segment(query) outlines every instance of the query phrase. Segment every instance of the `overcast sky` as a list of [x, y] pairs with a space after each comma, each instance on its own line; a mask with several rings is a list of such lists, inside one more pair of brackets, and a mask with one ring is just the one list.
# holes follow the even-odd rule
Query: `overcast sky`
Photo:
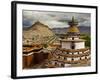
[[23, 10], [23, 27], [29, 27], [37, 21], [39, 21], [47, 25], [51, 28], [58, 27], [62, 28], [63, 27], [68, 27], [69, 25], [68, 26], [68, 21], [72, 19], [72, 15], [73, 16], [76, 18], [74, 19], [78, 19], [77, 20], [79, 23], [78, 27], [79, 26], [90, 26], [91, 23], [90, 22], [91, 18], [90, 20], [91, 16], [89, 13], [79, 13], [65, 12], [51, 12], [39, 11], [35, 11]]

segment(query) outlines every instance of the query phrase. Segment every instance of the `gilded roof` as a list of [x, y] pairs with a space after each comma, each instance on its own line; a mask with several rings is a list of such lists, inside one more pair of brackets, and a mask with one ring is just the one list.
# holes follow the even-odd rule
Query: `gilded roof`
[[79, 31], [78, 26], [77, 28], [78, 23], [74, 18], [74, 16], [73, 16], [71, 21], [69, 23], [70, 27], [68, 28], [68, 32], [74, 33], [72, 32], [79, 33]]
[[78, 28], [76, 27], [78, 26], [73, 26], [68, 28], [68, 32], [72, 32], [79, 33], [80, 32]]

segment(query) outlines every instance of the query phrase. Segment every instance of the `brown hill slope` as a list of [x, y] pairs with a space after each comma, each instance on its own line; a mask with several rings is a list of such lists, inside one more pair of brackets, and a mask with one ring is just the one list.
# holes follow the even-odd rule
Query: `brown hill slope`
[[54, 39], [55, 39], [56, 36], [55, 35], [52, 31], [48, 26], [41, 23], [41, 22], [38, 22], [34, 23], [31, 27], [24, 29], [23, 30], [23, 44], [27, 44], [40, 43], [45, 43], [49, 41], [47, 40]]

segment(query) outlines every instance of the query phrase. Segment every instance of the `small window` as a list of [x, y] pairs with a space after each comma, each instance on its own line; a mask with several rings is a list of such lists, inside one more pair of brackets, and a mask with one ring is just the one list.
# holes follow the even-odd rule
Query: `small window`
[[75, 46], [74, 42], [72, 42], [71, 47], [71, 49], [75, 49]]
[[74, 37], [72, 37], [72, 40], [74, 40]]
[[72, 60], [73, 61], [74, 61], [73, 57]]

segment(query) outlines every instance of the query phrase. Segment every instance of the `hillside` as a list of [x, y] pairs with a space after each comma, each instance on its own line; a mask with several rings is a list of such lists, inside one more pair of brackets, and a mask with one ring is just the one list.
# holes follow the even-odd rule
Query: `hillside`
[[24, 28], [23, 31], [23, 44], [29, 44], [40, 43], [44, 43], [51, 42], [48, 40], [52, 40], [53, 42], [53, 38], [54, 40], [56, 36], [55, 35], [52, 31], [48, 26], [41, 23], [41, 22], [38, 22], [34, 23], [31, 27], [27, 28]]

